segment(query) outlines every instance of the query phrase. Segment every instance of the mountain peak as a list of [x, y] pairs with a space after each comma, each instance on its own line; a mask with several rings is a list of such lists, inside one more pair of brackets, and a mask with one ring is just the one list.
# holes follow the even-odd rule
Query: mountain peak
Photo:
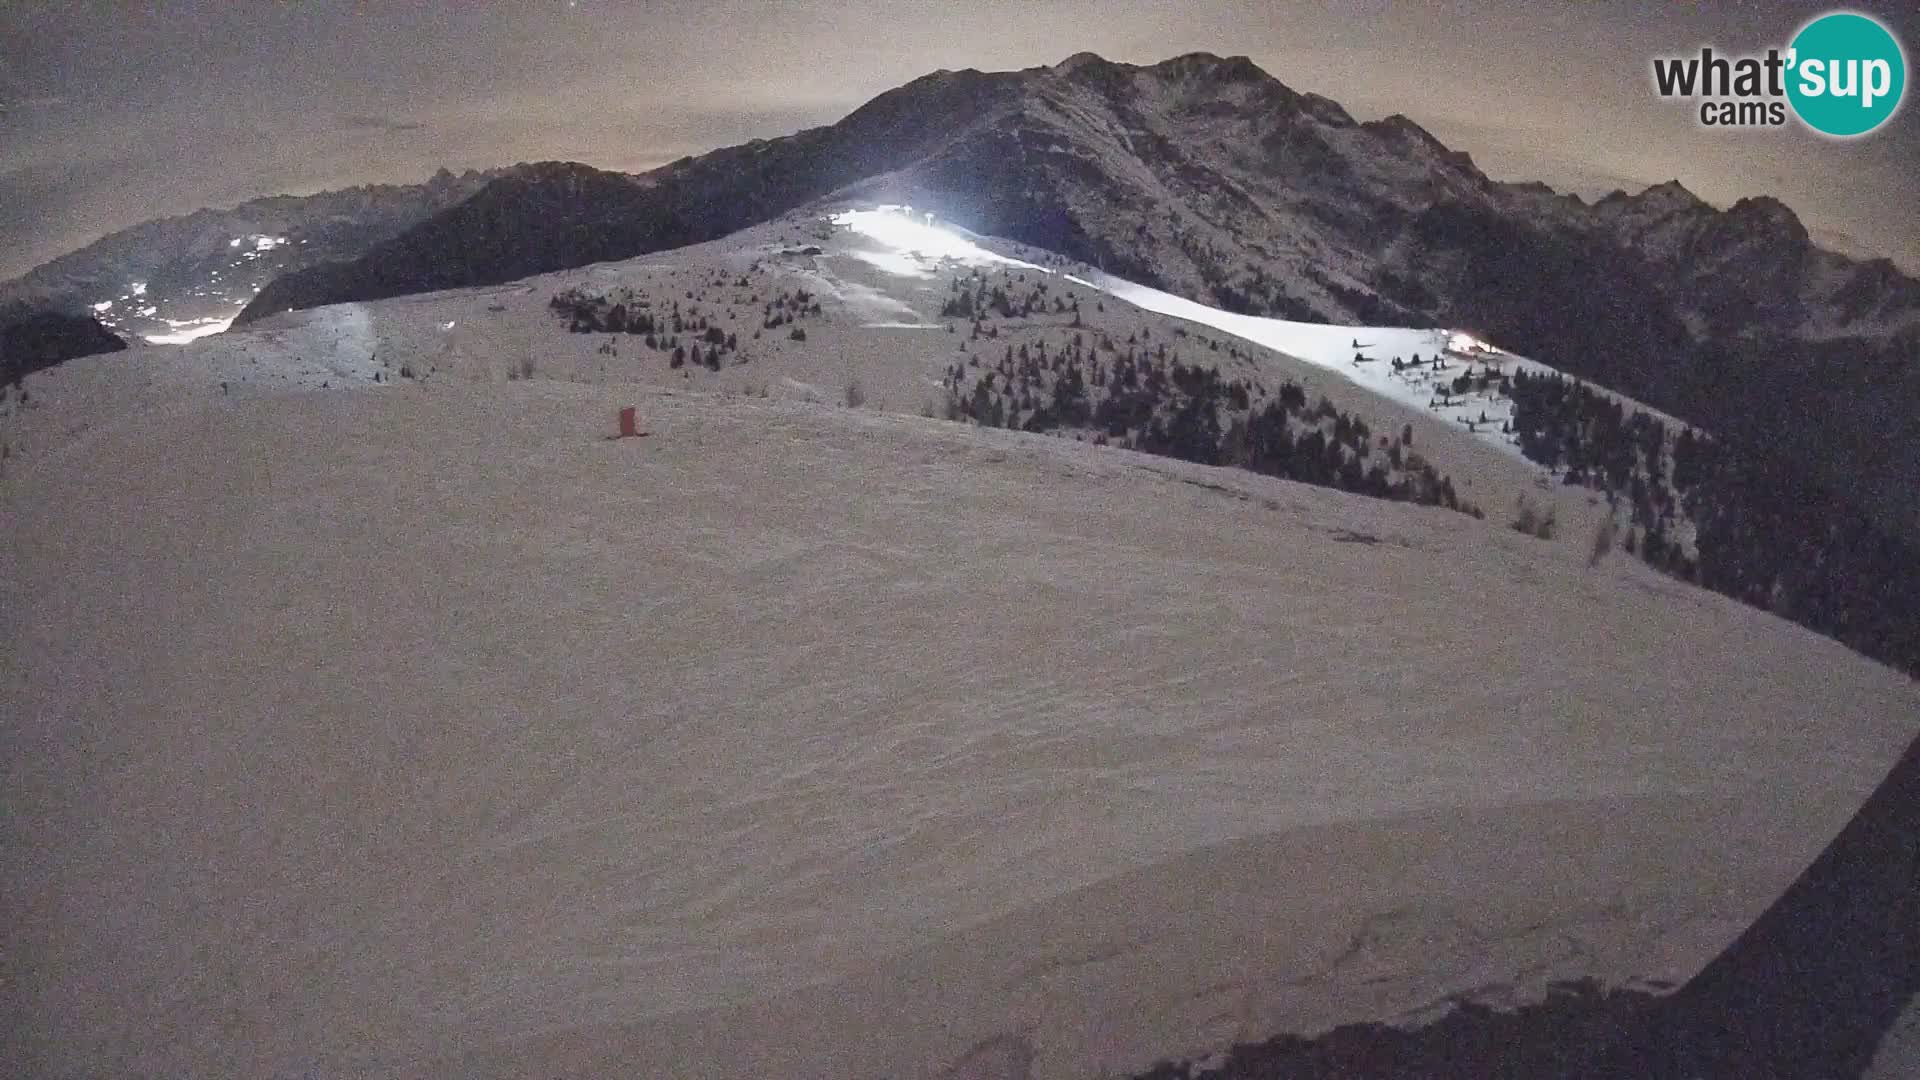
[[1675, 179], [1647, 187], [1637, 194], [1629, 195], [1625, 191], [1616, 189], [1597, 201], [1593, 208], [1607, 218], [1625, 218], [1638, 221], [1665, 219], [1675, 216], [1713, 210], [1711, 206]]
[[1803, 247], [1810, 242], [1809, 234], [1798, 216], [1782, 202], [1770, 196], [1756, 196], [1739, 199], [1726, 213], [1728, 222], [1750, 231]]
[[1675, 178], [1666, 182], [1648, 187], [1639, 196], [1633, 197], [1641, 202], [1670, 207], [1677, 209], [1697, 207], [1703, 207], [1708, 205]]
[[1424, 146], [1436, 153], [1444, 155], [1451, 152], [1437, 138], [1406, 115], [1397, 113], [1376, 121], [1367, 122], [1361, 126], [1374, 133], [1403, 138]]
[[1729, 208], [1728, 213], [1760, 220], [1771, 220], [1783, 223], [1798, 222], [1797, 216], [1788, 206], [1772, 196], [1761, 195], [1741, 198]]
[[1072, 74], [1088, 68], [1102, 68], [1114, 66], [1110, 61], [1091, 51], [1081, 51], [1070, 56], [1053, 66], [1051, 70], [1063, 74]]
[[1151, 70], [1163, 75], [1179, 78], [1194, 78], [1225, 82], [1258, 82], [1272, 80], [1271, 76], [1259, 67], [1246, 54], [1223, 57], [1207, 52], [1198, 51], [1180, 55], [1152, 66]]

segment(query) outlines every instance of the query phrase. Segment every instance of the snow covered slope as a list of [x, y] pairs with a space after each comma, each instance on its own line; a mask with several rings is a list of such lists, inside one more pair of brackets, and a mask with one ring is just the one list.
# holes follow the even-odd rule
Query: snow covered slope
[[[1139, 340], [1258, 385], [1295, 378], [1384, 431], [1414, 425], [1416, 444], [1492, 510], [1541, 477], [1503, 445], [1351, 363], [1351, 331], [1131, 306], [1124, 286], [1050, 254], [951, 231], [903, 239], [904, 215], [833, 222], [828, 207], [694, 248], [494, 287], [301, 312], [190, 343], [77, 360], [27, 378], [30, 400], [1, 402], [0, 740], [10, 801], [0, 900], [13, 913], [6, 1048], [30, 1074], [1087, 1076], [1351, 1020], [1430, 1018], [1453, 998], [1522, 1001], [1560, 977], [1659, 987], [1685, 978], [1729, 940], [1826, 842], [1916, 730], [1915, 684], [1781, 621], [1615, 559], [1588, 567], [1584, 539], [1546, 545], [1490, 521], [1098, 446], [911, 415], [938, 403], [949, 368], [1020, 344]], [[1047, 309], [968, 325], [940, 313], [962, 273], [1054, 282]], [[568, 331], [603, 300], [652, 314], [658, 334]], [[1434, 331], [1362, 331], [1363, 351], [1427, 350]], [[638, 405], [647, 438], [608, 440], [623, 405]], [[664, 336], [703, 349], [675, 368]], [[1552, 489], [1571, 516], [1586, 493]]]
[[[1384, 433], [1410, 432], [1421, 454], [1459, 487], [1461, 496], [1503, 522], [1521, 497], [1556, 510], [1565, 542], [1583, 545], [1606, 509], [1590, 491], [1558, 488], [1545, 471], [1521, 459], [1504, 427], [1512, 409], [1497, 377], [1546, 367], [1445, 329], [1337, 327], [1229, 313], [1131, 283], [1047, 252], [966, 231], [906, 208], [827, 204], [709, 244], [497, 286], [293, 313], [180, 348], [136, 348], [124, 378], [94, 361], [36, 382], [34, 410], [0, 403], [0, 441], [28, 458], [104, 416], [163, 408], [171, 395], [246, 394], [292, 387], [378, 386], [409, 378], [502, 382], [527, 376], [582, 382], [641, 383], [751, 395], [843, 402], [854, 388], [869, 409], [940, 414], [952, 387], [951, 369], [1030, 343], [1060, 348], [1087, 337], [1125, 353], [1153, 351], [1257, 385], [1256, 402], [1290, 380]], [[956, 277], [983, 271], [999, 273], [1008, 287], [1052, 279], [1057, 300], [1085, 297], [1076, 315], [1050, 312], [986, 320], [991, 340], [968, 335], [968, 321], [940, 314]], [[660, 333], [571, 333], [561, 298], [653, 312]], [[809, 310], [789, 324], [777, 304], [805, 295]], [[728, 339], [714, 368], [701, 364], [711, 333]], [[671, 354], [692, 346], [694, 360], [675, 367]], [[121, 399], [80, 404], [79, 397], [117, 394]], [[683, 331], [671, 331], [672, 312], [685, 314]]]
[[[106, 425], [7, 479], [0, 573], [9, 821], [0, 894], [12, 917], [8, 1033], [29, 1074], [853, 1076], [983, 1075], [1086, 1076], [1340, 1020], [1428, 1016], [1456, 992], [1496, 1001], [1536, 995], [1555, 977], [1679, 981], [1729, 939], [1823, 845], [1914, 732], [1920, 690], [1834, 644], [1621, 560], [1602, 565], [1473, 519], [1061, 440], [799, 401], [617, 387], [436, 378], [390, 390], [223, 398], [148, 421]], [[638, 400], [652, 435], [609, 442], [613, 409]]]

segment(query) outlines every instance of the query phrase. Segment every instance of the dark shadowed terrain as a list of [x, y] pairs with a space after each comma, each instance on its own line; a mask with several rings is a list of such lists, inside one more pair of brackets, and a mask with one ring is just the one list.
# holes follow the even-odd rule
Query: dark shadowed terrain
[[1895, 1021], [1920, 992], [1920, 740], [1916, 740], [1853, 820], [1785, 894], [1720, 957], [1670, 997], [1600, 988], [1591, 983], [1565, 984], [1544, 1002], [1506, 1013], [1469, 1002], [1430, 1026], [1411, 1031], [1375, 1024], [1346, 1026], [1309, 1040], [1285, 1035], [1260, 1044], [1237, 1046], [1225, 1061], [1201, 1071], [1169, 1063], [1141, 1076], [1141, 1080], [1171, 1080], [1196, 1075], [1225, 1080], [1410, 1080], [1418, 1078], [1550, 1078], [1818, 1080], [1861, 1077]]

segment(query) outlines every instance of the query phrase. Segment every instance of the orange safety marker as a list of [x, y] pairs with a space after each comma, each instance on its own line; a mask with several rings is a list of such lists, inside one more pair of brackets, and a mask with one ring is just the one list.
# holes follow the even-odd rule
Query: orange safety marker
[[637, 411], [636, 407], [628, 406], [621, 409], [619, 415], [620, 432], [615, 438], [639, 437], [647, 435], [647, 432], [638, 430]]

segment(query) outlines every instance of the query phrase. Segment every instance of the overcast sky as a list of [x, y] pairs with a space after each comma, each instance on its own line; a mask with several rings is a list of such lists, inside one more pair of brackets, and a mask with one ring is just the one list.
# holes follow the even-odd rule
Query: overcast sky
[[[418, 182], [433, 171], [561, 158], [632, 171], [723, 145], [833, 121], [876, 94], [936, 68], [1007, 69], [1054, 63], [1082, 49], [1139, 64], [1194, 50], [1246, 55], [1291, 87], [1333, 97], [1362, 120], [1403, 111], [1499, 179], [1537, 179], [1588, 195], [1675, 179], [1722, 206], [1751, 193], [1781, 197], [1829, 244], [1887, 255], [1920, 272], [1920, 111], [1911, 104], [1875, 136], [1842, 144], [1800, 129], [1702, 130], [1689, 106], [1653, 96], [1649, 58], [1712, 45], [1738, 53], [1780, 46], [1824, 4], [1407, 3], [1355, 0], [1306, 7], [1265, 0], [1220, 3], [934, 2], [641, 3], [606, 0], [279, 2], [48, 3], [0, 0], [0, 279], [146, 218], [282, 192], [301, 193], [371, 181]], [[1849, 4], [1882, 17], [1906, 43], [1920, 41], [1912, 3]]]

